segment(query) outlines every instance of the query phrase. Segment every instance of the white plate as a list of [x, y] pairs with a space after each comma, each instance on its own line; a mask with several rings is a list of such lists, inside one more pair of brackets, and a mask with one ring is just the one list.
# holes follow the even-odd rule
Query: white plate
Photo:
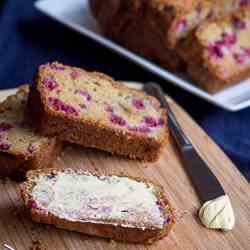
[[250, 106], [250, 79], [242, 82], [234, 86], [220, 92], [214, 95], [211, 95], [192, 84], [191, 82], [172, 73], [148, 60], [126, 49], [106, 38], [102, 34], [96, 22], [92, 16], [89, 9], [87, 0], [40, 0], [35, 3], [36, 8], [45, 14], [76, 31], [90, 38], [108, 48], [120, 54], [141, 66], [145, 69], [169, 81], [185, 90], [202, 98], [218, 106], [230, 111], [237, 111]]

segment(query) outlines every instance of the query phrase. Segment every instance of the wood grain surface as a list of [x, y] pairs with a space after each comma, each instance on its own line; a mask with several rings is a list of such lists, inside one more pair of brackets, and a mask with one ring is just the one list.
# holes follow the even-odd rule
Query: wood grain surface
[[[156, 250], [178, 249], [189, 250], [196, 249], [203, 250], [208, 249], [229, 250], [250, 249], [250, 185], [228, 158], [192, 119], [175, 103], [169, 99], [170, 104], [184, 130], [188, 136], [200, 153], [209, 164], [213, 172], [218, 178], [231, 198], [235, 213], [236, 219], [236, 224], [234, 229], [230, 232], [225, 233], [220, 231], [215, 231], [204, 228], [200, 223], [197, 217], [197, 211], [201, 205], [189, 179], [181, 162], [175, 145], [172, 140], [166, 147], [159, 161], [153, 164], [149, 164], [141, 163], [116, 156], [112, 156], [103, 152], [96, 150], [85, 149], [77, 146], [68, 146], [54, 164], [58, 167], [63, 166], [93, 170], [106, 174], [111, 173], [123, 173], [139, 177], [147, 178], [160, 183], [164, 188], [166, 195], [176, 210], [178, 221], [175, 227], [168, 237], [150, 246], [137, 245], [122, 243], [100, 238], [86, 236], [79, 233], [71, 232], [62, 230], [49, 226], [33, 223], [30, 219], [16, 190], [17, 183], [0, 181], [0, 244], [6, 243], [18, 250], [23, 250], [32, 249], [32, 241], [40, 241], [42, 247], [51, 250], [57, 249], [62, 250], [67, 249], [78, 250], [82, 249], [87, 250], [104, 250], [108, 249], [135, 250], [158, 249]], [[10, 92], [4, 91], [0, 93], [0, 99], [6, 97]]]

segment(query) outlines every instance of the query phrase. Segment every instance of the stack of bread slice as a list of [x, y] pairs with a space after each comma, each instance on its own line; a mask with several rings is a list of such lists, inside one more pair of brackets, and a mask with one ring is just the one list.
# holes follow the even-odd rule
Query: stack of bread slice
[[18, 175], [22, 177], [27, 172], [26, 181], [20, 185], [21, 195], [33, 220], [37, 222], [52, 224], [58, 227], [93, 235], [137, 243], [151, 243], [167, 235], [175, 222], [173, 211], [164, 194], [162, 187], [150, 181], [135, 178], [131, 176], [121, 176], [111, 175], [103, 176], [96, 173], [86, 172], [83, 168], [78, 170], [53, 168], [53, 162], [62, 149], [62, 145], [73, 143], [83, 147], [94, 148], [134, 159], [153, 162], [157, 160], [168, 140], [167, 117], [166, 112], [155, 98], [147, 95], [142, 91], [131, 89], [103, 74], [95, 72], [88, 72], [82, 69], [54, 62], [42, 65], [38, 68], [33, 83], [30, 88], [26, 85], [20, 87], [15, 95], [9, 96], [0, 106], [0, 175], [10, 177]]

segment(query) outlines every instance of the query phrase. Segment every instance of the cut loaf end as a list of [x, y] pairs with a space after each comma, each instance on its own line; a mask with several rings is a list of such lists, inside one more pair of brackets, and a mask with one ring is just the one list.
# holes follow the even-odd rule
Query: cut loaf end
[[27, 170], [51, 167], [53, 161], [62, 149], [61, 141], [60, 143], [54, 138], [49, 138], [39, 135], [31, 125], [26, 105], [29, 91], [28, 85], [23, 85], [18, 88], [17, 93], [8, 97], [0, 105], [0, 177], [7, 177], [22, 178]]

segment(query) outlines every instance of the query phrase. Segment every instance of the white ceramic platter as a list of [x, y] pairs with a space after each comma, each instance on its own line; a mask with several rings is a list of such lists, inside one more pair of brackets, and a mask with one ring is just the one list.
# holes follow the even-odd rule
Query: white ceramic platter
[[104, 46], [127, 58], [147, 70], [191, 93], [202, 98], [215, 105], [230, 111], [237, 111], [250, 106], [250, 79], [243, 81], [236, 85], [225, 90], [221, 91], [214, 95], [209, 94], [197, 87], [190, 81], [173, 73], [172, 73], [148, 60], [126, 49], [105, 37], [101, 32], [95, 20], [92, 16], [88, 4], [88, 0], [40, 0], [35, 3], [35, 7], [42, 12], [52, 18], [72, 29], [90, 38]]

